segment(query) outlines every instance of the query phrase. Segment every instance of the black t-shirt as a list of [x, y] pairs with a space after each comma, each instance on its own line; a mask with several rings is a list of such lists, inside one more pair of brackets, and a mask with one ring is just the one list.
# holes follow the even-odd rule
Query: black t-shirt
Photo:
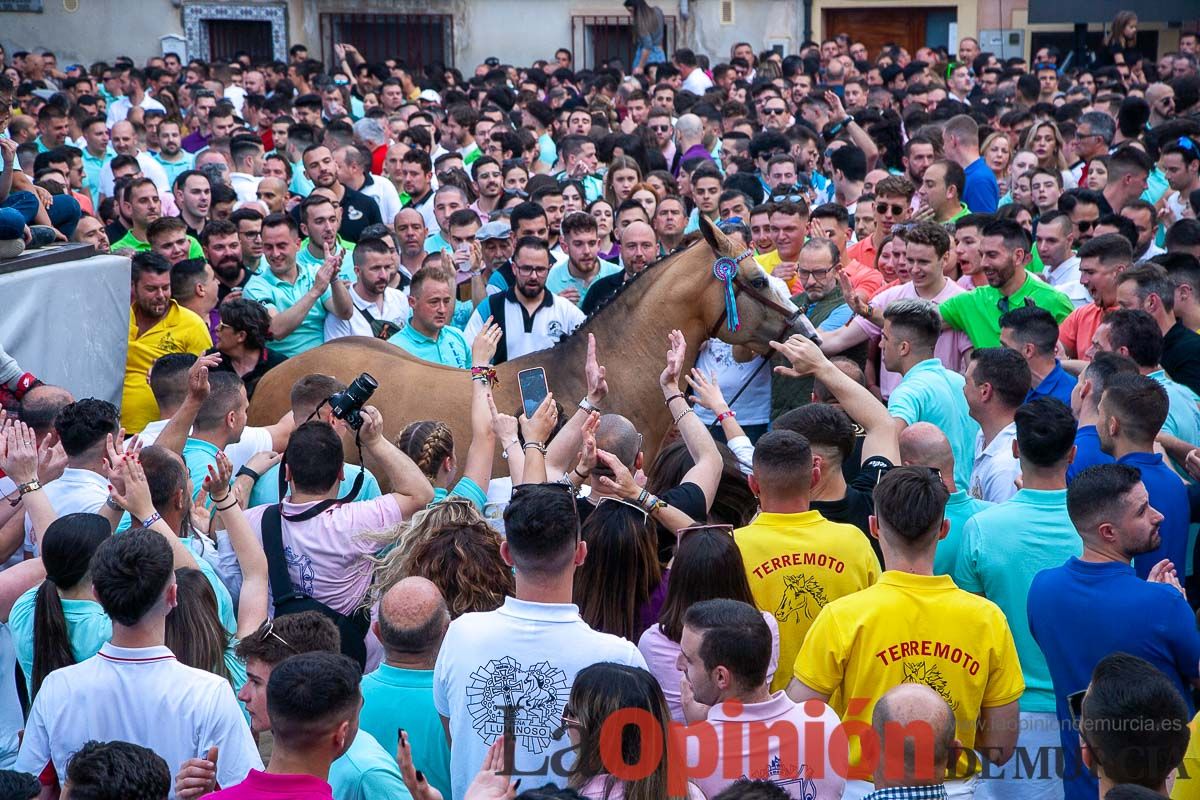
[[1161, 364], [1172, 380], [1185, 386], [1200, 394], [1200, 335], [1184, 326], [1181, 322], [1177, 321], [1172, 328], [1168, 330], [1164, 337]]
[[[696, 483], [685, 482], [662, 493], [659, 498], [672, 507], [684, 512], [698, 523], [703, 523], [707, 518], [707, 508], [703, 491]], [[667, 563], [673, 555], [675, 540], [675, 533], [658, 524], [659, 556], [662, 563]], [[577, 497], [576, 502], [581, 524], [585, 522], [595, 508], [595, 504], [587, 498]]]
[[850, 524], [858, 527], [867, 538], [882, 566], [883, 556], [878, 542], [869, 532], [869, 516], [874, 513], [873, 490], [882, 475], [894, 466], [887, 458], [880, 456], [871, 456], [862, 465], [854, 479], [847, 487], [846, 495], [842, 499], [831, 501], [812, 501], [810, 505], [811, 509], [820, 512], [825, 518], [835, 522]]
[[[269, 370], [286, 361], [287, 357], [264, 347], [261, 352], [257, 365], [248, 373], [241, 377], [246, 389], [248, 399], [252, 397], [258, 382]], [[232, 359], [228, 358], [222, 358], [221, 363], [215, 368], [220, 371], [235, 372]], [[218, 349], [214, 347], [209, 350], [207, 354], [219, 353]]]
[[357, 243], [361, 236], [362, 230], [373, 224], [381, 223], [382, 219], [378, 203], [372, 198], [358, 191], [345, 187], [345, 192], [341, 204], [343, 212], [343, 217], [339, 232], [342, 237], [351, 242]]
[[241, 272], [241, 276], [236, 286], [228, 286], [222, 282], [218, 281], [218, 303], [222, 302], [234, 289], [243, 289], [249, 281], [256, 273], [248, 269], [243, 264]]

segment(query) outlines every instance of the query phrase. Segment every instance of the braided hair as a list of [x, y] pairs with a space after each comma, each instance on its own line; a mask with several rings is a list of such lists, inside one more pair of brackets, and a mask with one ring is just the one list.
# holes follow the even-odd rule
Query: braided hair
[[452, 434], [448, 425], [440, 421], [426, 420], [411, 423], [401, 432], [396, 442], [396, 446], [412, 459], [424, 475], [435, 482], [441, 464], [454, 453], [454, 443]]

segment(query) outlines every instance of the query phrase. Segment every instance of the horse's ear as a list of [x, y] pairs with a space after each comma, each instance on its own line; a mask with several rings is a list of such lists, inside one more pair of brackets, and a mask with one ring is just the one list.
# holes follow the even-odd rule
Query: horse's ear
[[703, 236], [707, 243], [718, 256], [736, 257], [739, 253], [738, 249], [729, 239], [706, 215], [700, 214], [699, 226]]

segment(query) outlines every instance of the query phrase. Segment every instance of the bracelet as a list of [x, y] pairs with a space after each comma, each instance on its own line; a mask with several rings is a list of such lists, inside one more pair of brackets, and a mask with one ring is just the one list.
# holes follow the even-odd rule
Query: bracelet
[[677, 393], [670, 396], [665, 400], [666, 405], [669, 406], [671, 402], [677, 399], [682, 399], [686, 400], [685, 394], [681, 393]]
[[142, 520], [142, 527], [147, 528], [151, 527], [156, 522], [162, 520], [162, 515], [156, 512]]
[[37, 478], [17, 486], [17, 488], [20, 496], [42, 489], [42, 485]]
[[681, 412], [678, 416], [673, 418], [673, 425], [678, 426], [679, 422], [688, 414], [695, 412], [689, 407]]
[[597, 412], [601, 410], [585, 396], [584, 398], [579, 401], [578, 408], [587, 412]]
[[117, 503], [113, 499], [111, 495], [105, 498], [105, 505], [111, 510], [119, 512], [123, 512], [123, 508]]
[[522, 448], [523, 450], [534, 449], [541, 453], [544, 457], [546, 455], [547, 449], [545, 445], [540, 442], [532, 441], [524, 443]]
[[[236, 497], [232, 497], [232, 502], [227, 505], [221, 506], [218, 501], [214, 501], [214, 508], [218, 511], [225, 511], [229, 510], [238, 505], [238, 501]], [[232, 492], [228, 494], [232, 495]]]
[[585, 474], [578, 469], [578, 464], [570, 470], [580, 477], [583, 481], [587, 481], [590, 477], [591, 471]]
[[508, 449], [515, 445], [520, 441], [515, 439], [502, 447], [501, 457], [505, 460], [509, 460]]
[[736, 418], [736, 413], [731, 409], [716, 415], [716, 423], [720, 424], [724, 419], [731, 418]]
[[261, 478], [261, 474], [253, 470], [247, 466], [243, 465], [236, 473], [235, 478], [243, 476], [250, 478], [255, 484]]
[[491, 385], [499, 385], [496, 368], [489, 366], [473, 366], [470, 371], [472, 380], [476, 380]]

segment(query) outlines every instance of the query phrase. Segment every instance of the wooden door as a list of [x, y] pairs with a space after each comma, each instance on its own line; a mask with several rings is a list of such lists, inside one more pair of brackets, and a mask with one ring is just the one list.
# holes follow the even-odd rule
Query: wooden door
[[905, 47], [911, 55], [926, 42], [926, 20], [928, 8], [887, 8], [881, 7], [866, 9], [824, 9], [823, 38], [830, 38], [840, 33], [848, 33], [853, 41], [860, 41], [865, 44], [872, 60], [878, 55], [884, 44], [891, 42]]

